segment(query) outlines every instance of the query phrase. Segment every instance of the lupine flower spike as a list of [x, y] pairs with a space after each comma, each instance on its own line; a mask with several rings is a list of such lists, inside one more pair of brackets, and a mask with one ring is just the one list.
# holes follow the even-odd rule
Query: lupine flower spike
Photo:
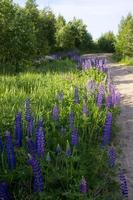
[[122, 195], [126, 198], [128, 198], [128, 187], [126, 178], [123, 170], [120, 170], [119, 176], [120, 180], [120, 187]]
[[36, 146], [34, 142], [31, 138], [28, 138], [27, 141], [27, 146], [29, 154], [31, 154], [33, 156], [37, 155], [36, 154]]
[[46, 156], [46, 162], [49, 163], [51, 162], [51, 159], [49, 151]]
[[44, 182], [43, 177], [40, 166], [39, 165], [38, 159], [37, 161], [34, 157], [33, 157], [29, 155], [30, 159], [29, 157], [28, 163], [31, 165], [33, 172], [33, 186], [34, 192], [42, 192], [44, 189]]
[[112, 146], [108, 151], [108, 162], [110, 167], [114, 167], [115, 166], [116, 156], [116, 152], [114, 148]]
[[77, 146], [78, 142], [78, 132], [76, 128], [73, 128], [71, 136], [71, 143], [73, 146]]
[[67, 157], [71, 156], [72, 152], [71, 153], [71, 148], [68, 140], [67, 139], [66, 151], [66, 155]]
[[16, 168], [16, 159], [13, 145], [12, 138], [10, 132], [7, 131], [5, 135], [6, 147], [7, 156], [8, 162], [8, 168], [11, 169], [11, 170]]
[[59, 144], [58, 144], [56, 148], [56, 153], [59, 154], [61, 153], [61, 148]]
[[103, 86], [104, 85], [100, 85], [97, 98], [97, 105], [100, 109], [103, 103], [104, 96], [105, 90]]
[[89, 191], [88, 190], [87, 182], [84, 177], [82, 177], [82, 179], [80, 183], [80, 192], [84, 194], [85, 194]]
[[52, 114], [53, 120], [57, 121], [59, 117], [59, 110], [56, 104], [53, 109], [53, 113]]
[[12, 199], [8, 190], [8, 187], [6, 183], [4, 182], [0, 182], [0, 200], [11, 200]]
[[78, 89], [79, 88], [75, 87], [74, 95], [75, 103], [79, 104], [80, 102], [79, 97], [79, 93], [78, 95], [79, 91], [78, 93]]
[[36, 137], [36, 143], [37, 153], [39, 157], [43, 157], [44, 156], [45, 148], [45, 144], [44, 131], [42, 127], [41, 126], [39, 130], [37, 130]]
[[25, 117], [27, 122], [29, 122], [31, 119], [31, 112], [30, 103], [30, 99], [28, 97], [25, 102]]
[[112, 121], [112, 113], [110, 112], [108, 112], [106, 119], [106, 120], [103, 132], [102, 145], [105, 146], [109, 144], [110, 143], [111, 135]]

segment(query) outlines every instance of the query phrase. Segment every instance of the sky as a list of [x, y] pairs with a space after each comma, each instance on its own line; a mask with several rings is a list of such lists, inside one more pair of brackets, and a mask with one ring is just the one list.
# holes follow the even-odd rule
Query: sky
[[[128, 13], [132, 11], [133, 7], [133, 0], [36, 0], [37, 3], [39, 8], [42, 9], [45, 7], [49, 6], [53, 11], [56, 15], [60, 14], [64, 16], [67, 21], [74, 19], [72, 18], [74, 17], [82, 19], [87, 26], [87, 30], [91, 33], [94, 39], [97, 39], [101, 34], [106, 32], [110, 30], [117, 34], [118, 30], [118, 25], [120, 22], [122, 16], [126, 16]], [[24, 6], [26, 0], [14, 0], [14, 2], [20, 4], [18, 5]]]

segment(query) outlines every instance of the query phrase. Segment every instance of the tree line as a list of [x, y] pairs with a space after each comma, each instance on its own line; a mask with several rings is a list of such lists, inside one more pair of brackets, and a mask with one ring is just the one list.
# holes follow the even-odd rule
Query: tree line
[[56, 17], [50, 8], [46, 8], [39, 10], [35, 0], [27, 0], [25, 6], [26, 7], [21, 7], [17, 4], [13, 3], [13, 0], [1, 0], [0, 3], [0, 63], [8, 63], [17, 64], [34, 58], [39, 57], [56, 52], [61, 51], [66, 51], [77, 50], [82, 53], [101, 52], [107, 52], [111, 53], [116, 51], [120, 55], [132, 55], [133, 49], [133, 17], [130, 13], [126, 18], [123, 18], [119, 26], [119, 32], [117, 37], [111, 32], [106, 33], [101, 36], [97, 41], [94, 41], [91, 35], [87, 30], [87, 26], [83, 23], [84, 22], [80, 19], [73, 18], [73, 20], [66, 22], [65, 18], [60, 15]]

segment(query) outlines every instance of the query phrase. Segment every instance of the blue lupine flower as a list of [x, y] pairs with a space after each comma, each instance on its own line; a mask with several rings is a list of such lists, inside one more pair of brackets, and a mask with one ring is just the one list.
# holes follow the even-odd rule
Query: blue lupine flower
[[0, 151], [3, 151], [4, 147], [1, 136], [0, 137]]
[[59, 110], [56, 104], [53, 109], [53, 111], [52, 116], [55, 121], [59, 119]]
[[78, 91], [78, 87], [75, 87], [74, 95], [75, 103], [79, 103], [78, 104], [80, 103]]
[[43, 121], [44, 120], [40, 119], [39, 118], [37, 126], [37, 130], [39, 130], [42, 126], [43, 128]]
[[69, 156], [67, 157], [71, 156], [72, 152], [71, 153], [71, 148], [68, 140], [67, 139], [66, 152], [66, 156]]
[[110, 95], [109, 94], [106, 98], [106, 104], [107, 108], [110, 108], [112, 105], [112, 96]]
[[119, 176], [120, 182], [120, 186], [121, 192], [124, 197], [128, 198], [128, 187], [126, 178], [123, 170], [120, 170]]
[[84, 194], [85, 194], [89, 191], [88, 190], [87, 182], [84, 177], [82, 177], [82, 179], [80, 183], [80, 192]]
[[71, 143], [73, 146], [77, 146], [78, 142], [78, 132], [76, 128], [73, 128], [71, 136]]
[[114, 167], [115, 166], [116, 156], [116, 152], [114, 148], [112, 146], [108, 151], [108, 162], [110, 167]]
[[38, 156], [44, 156], [45, 148], [45, 144], [44, 131], [42, 127], [40, 127], [38, 131], [37, 129], [36, 140], [36, 144], [37, 152]]
[[21, 113], [17, 113], [15, 121], [15, 135], [16, 145], [17, 147], [21, 147], [22, 145], [22, 120]]
[[112, 113], [110, 112], [109, 111], [106, 118], [106, 122], [105, 123], [103, 132], [102, 145], [105, 146], [110, 143], [111, 135], [112, 121]]
[[31, 117], [29, 122], [28, 120], [28, 125], [27, 129], [28, 135], [29, 137], [33, 135], [34, 129], [34, 120], [32, 116]]
[[88, 110], [86, 102], [84, 100], [83, 105], [83, 115], [86, 116], [88, 115]]
[[104, 98], [105, 89], [104, 89], [103, 85], [100, 85], [97, 98], [97, 105], [100, 109], [101, 108]]
[[29, 122], [31, 119], [31, 113], [30, 100], [28, 97], [25, 102], [25, 117], [27, 122]]
[[31, 154], [33, 156], [37, 155], [36, 154], [36, 146], [34, 142], [31, 138], [28, 138], [27, 141], [27, 146], [29, 154]]
[[59, 154], [61, 153], [61, 148], [59, 144], [58, 144], [56, 148], [56, 153]]
[[8, 189], [7, 183], [3, 182], [0, 182], [0, 200], [11, 200], [12, 199]]
[[12, 138], [10, 132], [7, 131], [5, 135], [6, 147], [7, 156], [8, 162], [8, 168], [11, 169], [11, 170], [16, 168], [16, 159], [13, 145]]
[[46, 162], [49, 163], [51, 162], [51, 159], [49, 151], [46, 156]]
[[74, 126], [74, 112], [72, 110], [69, 114], [69, 127], [72, 129]]
[[44, 191], [44, 181], [43, 177], [39, 164], [38, 160], [35, 159], [35, 157], [31, 157], [30, 155], [30, 160], [29, 158], [28, 162], [31, 166], [33, 171], [33, 186], [34, 192], [40, 192]]

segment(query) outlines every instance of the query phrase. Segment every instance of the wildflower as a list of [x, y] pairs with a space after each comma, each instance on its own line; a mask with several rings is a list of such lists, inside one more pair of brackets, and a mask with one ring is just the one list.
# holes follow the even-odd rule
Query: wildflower
[[30, 155], [35, 156], [36, 152], [36, 146], [34, 142], [31, 138], [28, 138], [27, 142], [27, 146], [29, 154], [32, 154]]
[[6, 144], [6, 148], [8, 163], [8, 168], [11, 169], [11, 170], [16, 168], [16, 159], [13, 145], [12, 138], [10, 132], [7, 131], [5, 135]]
[[28, 120], [28, 126], [27, 130], [28, 134], [29, 137], [33, 135], [34, 127], [34, 120], [32, 116], [31, 117], [29, 122]]
[[124, 197], [128, 198], [128, 187], [125, 175], [123, 170], [120, 170], [119, 176], [120, 182], [120, 186], [121, 192]]
[[104, 85], [100, 85], [97, 98], [97, 105], [100, 109], [101, 107], [103, 102], [105, 90], [103, 86]]
[[11, 200], [11, 196], [8, 190], [8, 188], [7, 183], [3, 182], [0, 182], [0, 199], [3, 200]]
[[61, 148], [59, 144], [58, 144], [56, 148], [56, 153], [59, 154], [61, 153]]
[[74, 112], [72, 110], [69, 114], [69, 127], [72, 129], [74, 125]]
[[57, 105], [55, 105], [53, 109], [53, 113], [52, 114], [53, 118], [55, 121], [58, 120], [59, 116], [59, 111]]
[[84, 100], [83, 105], [83, 115], [86, 116], [88, 115], [88, 110], [86, 102]]
[[108, 112], [106, 119], [106, 120], [103, 132], [102, 145], [105, 146], [110, 143], [111, 134], [112, 122], [112, 113], [110, 112]]
[[42, 127], [40, 127], [38, 131], [37, 129], [36, 139], [36, 143], [37, 147], [36, 145], [37, 151], [38, 156], [44, 156], [45, 146], [44, 131]]
[[37, 130], [39, 130], [42, 126], [43, 128], [43, 120], [41, 119], [38, 120]]
[[34, 159], [36, 158], [31, 156], [30, 157], [28, 161], [29, 165], [31, 165], [33, 172], [33, 186], [34, 192], [42, 192], [44, 189], [44, 182], [43, 177], [39, 164], [38, 160]]
[[112, 98], [109, 94], [106, 98], [106, 104], [107, 108], [110, 108], [112, 105]]
[[109, 157], [108, 162], [110, 167], [114, 167], [115, 165], [116, 157], [116, 153], [114, 148], [113, 147], [109, 149], [108, 152], [108, 159]]
[[68, 140], [67, 139], [66, 152], [66, 156], [69, 156], [67, 157], [71, 156], [72, 152], [71, 153], [71, 148]]
[[75, 103], [79, 104], [80, 103], [78, 91], [78, 87], [75, 87], [74, 95]]
[[15, 135], [16, 145], [17, 147], [21, 147], [22, 145], [22, 120], [21, 113], [17, 113], [15, 121]]
[[71, 143], [73, 146], [77, 146], [78, 142], [78, 133], [76, 128], [73, 128], [71, 138]]
[[84, 194], [86, 194], [88, 191], [87, 183], [84, 177], [82, 177], [82, 179], [80, 183], [80, 192]]
[[30, 99], [28, 97], [25, 102], [25, 117], [27, 122], [31, 120], [31, 112], [30, 103]]
[[49, 151], [46, 156], [46, 162], [49, 163], [51, 162], [51, 159]]

